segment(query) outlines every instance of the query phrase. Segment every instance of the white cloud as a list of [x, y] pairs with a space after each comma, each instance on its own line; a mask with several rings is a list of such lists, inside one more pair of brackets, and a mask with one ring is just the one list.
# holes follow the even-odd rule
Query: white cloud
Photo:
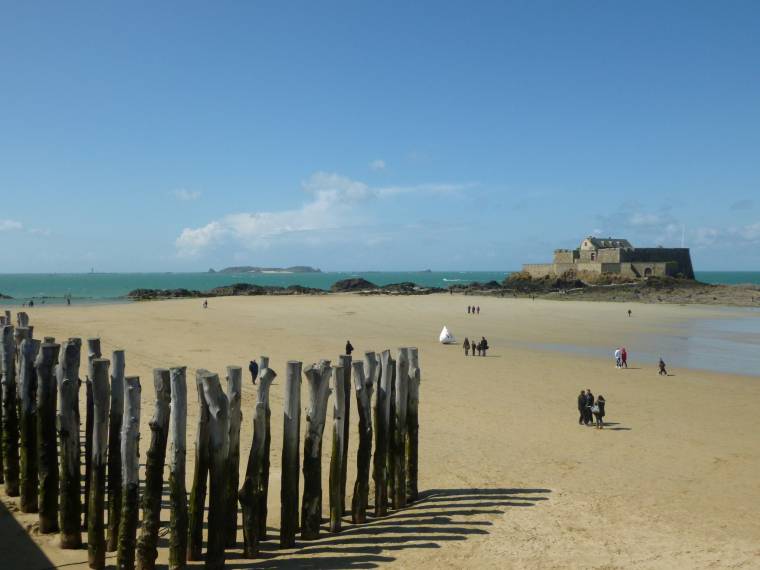
[[369, 163], [369, 166], [370, 170], [375, 171], [380, 171], [385, 170], [386, 166], [386, 164], [384, 160], [380, 159], [375, 159]]
[[176, 189], [173, 193], [176, 199], [183, 201], [193, 201], [198, 200], [201, 196], [201, 191], [192, 191], [185, 189]]
[[347, 239], [344, 231], [361, 225], [365, 227], [372, 222], [371, 210], [368, 205], [379, 200], [389, 199], [397, 195], [417, 192], [422, 193], [449, 194], [472, 187], [474, 184], [427, 184], [408, 186], [374, 187], [336, 173], [318, 172], [302, 183], [302, 189], [311, 197], [300, 208], [270, 212], [244, 212], [230, 214], [200, 227], [183, 229], [175, 243], [179, 255], [185, 257], [197, 255], [220, 244], [232, 243], [249, 250], [266, 249], [276, 240], [292, 239], [307, 245], [319, 245], [328, 241], [339, 241]]
[[14, 220], [6, 219], [0, 219], [0, 231], [9, 231], [20, 230], [24, 227], [22, 223]]

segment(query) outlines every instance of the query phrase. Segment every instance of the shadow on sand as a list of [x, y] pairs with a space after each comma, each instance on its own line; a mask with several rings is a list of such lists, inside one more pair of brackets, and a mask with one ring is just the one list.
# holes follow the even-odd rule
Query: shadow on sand
[[0, 567], [10, 569], [23, 569], [38, 570], [54, 568], [54, 565], [29, 535], [26, 529], [18, 523], [9, 510], [6, 504], [0, 501]]

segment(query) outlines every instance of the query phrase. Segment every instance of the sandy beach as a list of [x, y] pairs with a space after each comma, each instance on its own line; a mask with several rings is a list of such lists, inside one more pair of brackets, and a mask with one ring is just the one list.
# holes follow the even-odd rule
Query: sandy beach
[[[726, 313], [715, 307], [637, 304], [630, 319], [620, 303], [563, 302], [454, 295], [367, 297], [348, 295], [216, 298], [205, 311], [197, 299], [97, 306], [28, 308], [36, 337], [100, 336], [105, 357], [115, 348], [126, 349], [127, 374], [140, 376], [143, 388], [142, 442], [147, 445], [153, 394], [152, 368], [185, 365], [192, 383], [196, 367], [224, 374], [226, 365], [247, 366], [248, 361], [264, 353], [279, 376], [272, 388], [272, 460], [269, 497], [269, 525], [278, 528], [283, 381], [286, 360], [336, 359], [349, 338], [361, 359], [365, 350], [418, 346], [422, 370], [420, 410], [420, 502], [359, 527], [346, 521], [343, 532], [281, 551], [273, 539], [264, 544], [261, 560], [241, 559], [242, 530], [237, 548], [228, 550], [228, 568], [369, 568], [386, 565], [402, 568], [760, 568], [760, 445], [760, 377], [674, 368], [670, 377], [657, 376], [655, 361], [637, 361], [635, 342], [642, 335], [659, 333], [691, 319], [724, 318]], [[1, 495], [6, 512], [0, 513], [0, 566], [5, 569], [87, 568], [87, 550], [65, 551], [57, 546], [57, 535], [38, 535], [35, 516], [17, 513], [17, 500]], [[585, 387], [607, 398], [607, 429], [599, 430], [577, 425], [576, 396]], [[544, 343], [599, 348], [627, 345], [631, 369], [617, 370], [610, 359], [546, 349]], [[439, 345], [438, 334], [445, 323], [459, 339], [486, 336], [491, 347], [487, 358], [465, 357], [460, 346]], [[240, 472], [244, 471], [251, 440], [254, 391], [249, 379], [244, 384]], [[198, 413], [194, 389], [188, 390], [188, 477], [192, 476], [192, 445]], [[353, 401], [348, 490], [354, 488], [357, 420]], [[331, 431], [327, 428], [323, 468], [325, 508]], [[480, 316], [467, 315], [467, 304], [480, 304]], [[166, 537], [162, 537], [159, 562], [166, 564]], [[760, 313], [744, 312], [742, 318], [757, 319]]]

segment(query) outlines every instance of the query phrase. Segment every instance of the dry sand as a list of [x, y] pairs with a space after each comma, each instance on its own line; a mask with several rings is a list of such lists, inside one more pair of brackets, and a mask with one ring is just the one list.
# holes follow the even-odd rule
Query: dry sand
[[[340, 295], [325, 297], [260, 297], [211, 299], [209, 310], [201, 310], [199, 299], [122, 305], [30, 309], [36, 337], [101, 336], [104, 356], [117, 346], [126, 350], [127, 374], [140, 374], [143, 386], [143, 445], [148, 445], [147, 421], [152, 412], [152, 368], [186, 364], [191, 382], [199, 366], [222, 373], [229, 363], [245, 367], [249, 359], [265, 353], [280, 376], [272, 388], [273, 433], [269, 524], [278, 528], [282, 393], [285, 360], [296, 359], [309, 363], [325, 357], [335, 360], [349, 337], [360, 358], [365, 350], [419, 346], [422, 371], [420, 422], [420, 487], [423, 499], [411, 507], [358, 528], [346, 523], [344, 532], [282, 552], [272, 540], [264, 546], [264, 558], [254, 561], [240, 558], [240, 549], [227, 551], [229, 568], [369, 568], [383, 565], [416, 568], [760, 568], [760, 378], [674, 369], [674, 377], [658, 377], [654, 363], [632, 363], [636, 369], [616, 370], [609, 361], [525, 348], [523, 343], [550, 342], [609, 346], [624, 341], [637, 331], [654, 331], [682, 320], [716, 314], [711, 308], [637, 305], [630, 320], [619, 304], [539, 301], [441, 295], [422, 297], [367, 297]], [[0, 515], [0, 568], [86, 568], [86, 550], [64, 551], [57, 547], [57, 536], [39, 536], [34, 529], [35, 515]], [[577, 425], [576, 396], [582, 387], [606, 396], [609, 426], [601, 431]], [[460, 347], [439, 345], [436, 338], [444, 323], [459, 337], [486, 335], [492, 348], [487, 358], [465, 358]], [[241, 471], [245, 466], [251, 438], [251, 414], [254, 392], [249, 380], [244, 387]], [[188, 435], [190, 462], [197, 412], [194, 390], [190, 389]], [[355, 476], [356, 413], [352, 416], [349, 493]], [[465, 306], [474, 301], [482, 306], [479, 317], [467, 316]], [[33, 542], [11, 522], [15, 520], [30, 528]], [[324, 453], [325, 502], [329, 457]], [[16, 501], [2, 496], [8, 510], [15, 510]], [[159, 561], [165, 563], [167, 554], [163, 537]]]

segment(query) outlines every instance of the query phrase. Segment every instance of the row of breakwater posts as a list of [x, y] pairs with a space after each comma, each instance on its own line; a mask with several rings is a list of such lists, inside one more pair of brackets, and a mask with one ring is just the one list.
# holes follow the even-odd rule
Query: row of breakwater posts
[[[155, 396], [142, 490], [140, 497], [139, 436], [141, 417], [141, 384], [138, 376], [125, 376], [125, 351], [115, 349], [110, 360], [102, 358], [99, 338], [86, 339], [86, 381], [80, 381], [82, 339], [72, 337], [58, 344], [53, 337], [36, 340], [27, 313], [18, 312], [14, 327], [9, 310], [0, 316], [0, 367], [2, 404], [0, 422], [0, 480], [8, 496], [20, 498], [20, 511], [39, 514], [39, 533], [59, 533], [61, 548], [83, 549], [82, 532], [86, 531], [89, 567], [105, 568], [106, 552], [116, 552], [118, 569], [153, 569], [156, 562], [165, 467], [168, 463], [169, 519], [168, 545], [169, 568], [182, 569], [188, 561], [204, 560], [207, 568], [217, 569], [225, 566], [225, 550], [237, 544], [238, 503], [242, 510], [243, 554], [250, 559], [258, 556], [260, 542], [267, 539], [267, 508], [270, 471], [271, 424], [270, 386], [277, 375], [265, 356], [260, 357], [253, 422], [253, 438], [243, 481], [239, 482], [242, 368], [228, 365], [225, 391], [218, 374], [198, 368], [195, 379], [199, 411], [194, 448], [194, 469], [189, 497], [186, 488], [187, 381], [185, 366], [153, 370]], [[329, 401], [332, 394], [332, 445], [329, 468], [329, 532], [340, 533], [343, 517], [350, 512], [352, 524], [365, 524], [370, 506], [370, 469], [374, 480], [374, 517], [381, 517], [418, 499], [418, 413], [420, 370], [417, 348], [399, 348], [395, 360], [389, 351], [365, 353], [363, 363], [341, 355], [336, 366], [326, 359], [302, 369], [301, 361], [287, 361], [284, 386], [279, 545], [284, 548], [294, 548], [299, 530], [302, 540], [318, 539], [322, 520], [322, 445]], [[346, 500], [350, 406], [353, 394], [358, 416], [357, 476], [349, 509]], [[305, 436], [301, 455], [301, 378], [306, 377]], [[84, 441], [82, 445], [79, 399], [83, 388], [86, 399]], [[203, 553], [203, 528], [208, 494], [207, 543]], [[304, 491], [298, 502], [301, 471]]]

